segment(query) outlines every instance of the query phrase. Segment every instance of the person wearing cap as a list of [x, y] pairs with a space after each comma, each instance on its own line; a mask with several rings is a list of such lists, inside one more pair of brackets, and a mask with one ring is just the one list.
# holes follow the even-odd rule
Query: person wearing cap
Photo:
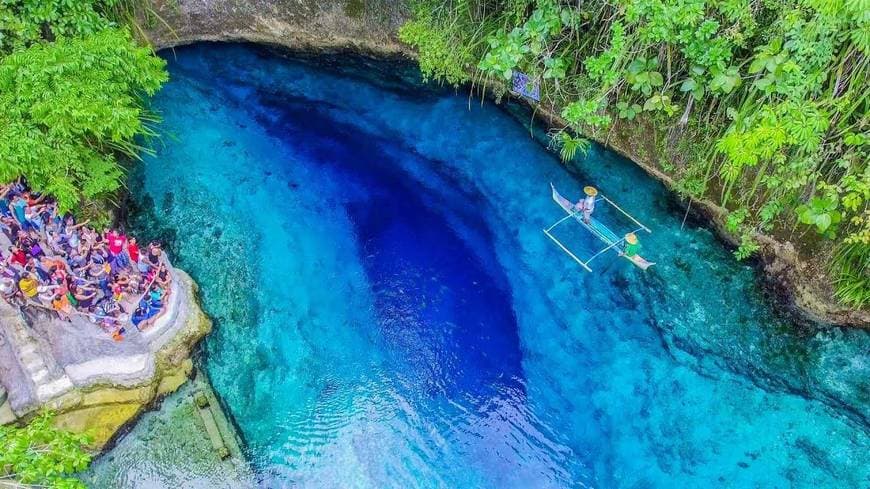
[[641, 246], [637, 237], [633, 232], [627, 233], [624, 238], [625, 244], [622, 254], [630, 258], [634, 257], [640, 252]]
[[583, 222], [589, 223], [595, 204], [595, 198], [598, 192], [597, 189], [591, 186], [586, 186], [583, 188], [586, 197], [575, 205], [576, 209], [582, 212]]

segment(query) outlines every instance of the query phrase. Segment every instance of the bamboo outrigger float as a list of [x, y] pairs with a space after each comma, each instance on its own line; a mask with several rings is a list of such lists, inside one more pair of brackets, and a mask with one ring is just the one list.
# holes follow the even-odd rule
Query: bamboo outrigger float
[[[636, 254], [629, 256], [623, 252], [625, 245], [625, 238], [619, 236], [599, 221], [590, 216], [587, 223], [583, 218], [581, 210], [572, 202], [560, 195], [551, 182], [552, 198], [568, 215], [559, 220], [542, 231], [552, 240], [567, 254], [587, 271], [592, 272], [589, 263], [599, 256], [612, 249], [616, 250], [621, 256], [640, 268], [644, 270], [655, 264]], [[585, 261], [582, 260], [571, 251], [551, 233], [554, 228], [572, 217], [600, 240], [604, 242], [607, 246], [597, 252]], [[638, 226], [632, 233], [638, 232], [642, 230], [651, 234], [651, 230], [623, 210], [612, 201], [601, 194], [594, 202], [604, 201], [628, 218]]]

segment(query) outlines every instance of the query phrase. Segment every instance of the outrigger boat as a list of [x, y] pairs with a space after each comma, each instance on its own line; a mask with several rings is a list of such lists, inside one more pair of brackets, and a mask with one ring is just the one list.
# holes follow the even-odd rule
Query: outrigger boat
[[[623, 253], [625, 245], [625, 238], [619, 236], [606, 226], [591, 216], [587, 224], [584, 220], [581, 211], [576, 208], [575, 204], [559, 194], [551, 182], [552, 198], [568, 215], [559, 220], [543, 231], [552, 240], [566, 253], [586, 270], [592, 272], [589, 263], [596, 258], [609, 250], [614, 249], [621, 256], [644, 270], [655, 264], [638, 255], [629, 256]], [[607, 245], [585, 261], [581, 260], [551, 233], [554, 228], [572, 217], [595, 236]], [[627, 217], [638, 226], [632, 233], [643, 230], [651, 234], [651, 230], [624, 211], [612, 201], [600, 193], [595, 202], [604, 201]]]

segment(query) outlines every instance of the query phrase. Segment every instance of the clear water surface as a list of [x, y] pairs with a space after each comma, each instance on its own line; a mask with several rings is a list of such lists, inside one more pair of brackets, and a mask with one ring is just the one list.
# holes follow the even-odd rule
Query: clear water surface
[[[166, 241], [177, 262], [197, 279], [217, 328], [205, 343], [204, 367], [242, 433], [252, 464], [263, 487], [485, 487], [498, 488], [595, 487], [870, 487], [868, 420], [870, 416], [870, 339], [866, 333], [836, 328], [803, 328], [774, 313], [751, 267], [736, 262], [709, 231], [691, 222], [681, 231], [682, 209], [666, 191], [625, 159], [597, 145], [567, 170], [546, 147], [545, 136], [526, 110], [470, 100], [467, 95], [420, 84], [413, 65], [354, 57], [286, 58], [253, 46], [202, 44], [165, 53], [173, 79], [154, 100], [169, 135], [131, 178], [136, 226]], [[647, 256], [659, 263], [646, 274], [611, 254], [594, 263], [595, 273], [584, 272], [548, 241], [540, 229], [563, 214], [549, 198], [549, 181], [574, 198], [584, 184], [596, 185], [655, 231], [642, 237]], [[582, 254], [601, 246], [577, 226], [564, 226], [559, 236]]]

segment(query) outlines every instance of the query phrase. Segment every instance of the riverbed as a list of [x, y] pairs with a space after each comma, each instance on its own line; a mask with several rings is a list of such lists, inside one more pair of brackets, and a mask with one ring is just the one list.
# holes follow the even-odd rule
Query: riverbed
[[[201, 365], [239, 430], [250, 465], [262, 487], [792, 487], [862, 487], [870, 484], [870, 336], [867, 332], [799, 323], [779, 313], [750, 264], [740, 263], [701, 222], [682, 222], [684, 207], [664, 188], [624, 158], [598, 145], [566, 166], [547, 147], [546, 132], [524, 107], [469, 98], [468, 93], [423, 84], [411, 63], [342, 55], [282, 54], [257, 46], [201, 44], [165, 52], [172, 80], [154, 99], [165, 135], [129, 179], [137, 234], [165, 241], [176, 265], [190, 272], [201, 286], [205, 308], [216, 328], [205, 342]], [[611, 252], [596, 259], [586, 273], [540, 231], [565, 214], [550, 199], [550, 182], [571, 198], [579, 198], [583, 185], [593, 185], [654, 231], [640, 234], [645, 257], [658, 263], [645, 273]], [[590, 256], [603, 246], [582, 228], [568, 223], [557, 233], [578, 254]], [[631, 228], [617, 216], [602, 214], [617, 230]]]

